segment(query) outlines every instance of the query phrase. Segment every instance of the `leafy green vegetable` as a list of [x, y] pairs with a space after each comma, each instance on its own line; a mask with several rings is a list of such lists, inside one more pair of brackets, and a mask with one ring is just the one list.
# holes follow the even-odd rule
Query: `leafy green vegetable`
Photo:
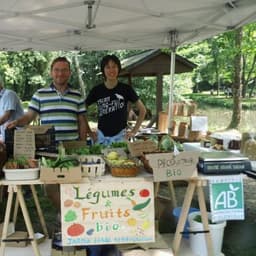
[[90, 153], [90, 148], [87, 146], [82, 147], [73, 149], [66, 149], [67, 154], [70, 155], [74, 155], [72, 154], [77, 155], [89, 155]]
[[68, 168], [74, 167], [79, 165], [79, 162], [76, 158], [72, 157], [68, 157], [53, 159], [43, 157], [42, 156], [41, 161], [42, 166], [50, 168], [65, 168], [70, 169]]
[[[201, 215], [197, 215], [194, 217], [194, 221], [202, 223], [202, 220]], [[212, 222], [208, 217], [208, 220], [209, 224], [214, 224], [216, 223]]]
[[154, 134], [150, 134], [152, 135], [149, 135], [148, 140], [153, 141], [157, 146], [159, 142], [158, 140], [158, 136]]
[[127, 148], [128, 146], [127, 147], [127, 142], [114, 142], [109, 146], [112, 148]]
[[173, 152], [174, 150], [175, 143], [173, 139], [168, 135], [164, 135], [161, 140], [160, 143], [160, 150], [162, 151], [169, 152]]
[[96, 155], [101, 154], [101, 151], [103, 147], [101, 144], [94, 144], [90, 146], [89, 149], [90, 154], [95, 154]]

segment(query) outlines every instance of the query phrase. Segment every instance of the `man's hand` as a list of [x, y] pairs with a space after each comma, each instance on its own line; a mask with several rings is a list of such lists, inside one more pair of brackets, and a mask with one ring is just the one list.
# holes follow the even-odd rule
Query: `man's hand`
[[126, 135], [125, 136], [127, 140], [131, 139], [131, 138], [135, 137], [136, 133], [134, 130], [132, 130], [128, 131], [130, 130], [126, 131]]
[[12, 121], [6, 124], [6, 128], [9, 129], [15, 128], [18, 124], [18, 122], [19, 121], [15, 120], [13, 121]]
[[91, 131], [87, 134], [89, 134], [89, 136], [93, 141], [95, 144], [97, 141], [97, 132], [95, 131]]

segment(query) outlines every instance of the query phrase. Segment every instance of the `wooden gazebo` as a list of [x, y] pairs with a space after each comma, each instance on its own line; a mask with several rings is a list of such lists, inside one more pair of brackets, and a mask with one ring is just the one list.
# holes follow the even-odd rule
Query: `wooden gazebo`
[[[167, 53], [163, 52], [159, 49], [154, 50], [149, 50], [122, 60], [122, 70], [119, 76], [128, 78], [129, 84], [132, 84], [132, 77], [140, 77], [153, 76], [157, 77], [156, 92], [156, 115], [153, 122], [158, 119], [158, 113], [163, 110], [162, 102], [163, 94], [163, 75], [167, 75], [170, 74], [170, 68], [171, 56]], [[178, 74], [180, 73], [191, 72], [197, 65], [179, 55], [176, 54], [175, 73]]]

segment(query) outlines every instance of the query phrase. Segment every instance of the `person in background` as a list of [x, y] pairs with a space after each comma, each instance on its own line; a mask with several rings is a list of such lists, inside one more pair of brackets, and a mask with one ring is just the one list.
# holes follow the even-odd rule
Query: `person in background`
[[[139, 98], [137, 94], [130, 85], [118, 81], [118, 76], [121, 70], [121, 64], [119, 59], [114, 55], [106, 55], [101, 62], [101, 69], [104, 79], [103, 83], [96, 86], [89, 92], [85, 102], [87, 107], [95, 103], [97, 104], [98, 112], [98, 127], [97, 132], [92, 132], [88, 124], [88, 128], [89, 136], [96, 142], [100, 144], [109, 145], [114, 142], [127, 140], [134, 136], [138, 131], [144, 119], [146, 112], [145, 106]], [[129, 110], [129, 103], [133, 103], [138, 110], [139, 114], [134, 127], [130, 131], [126, 130]]]
[[[84, 103], [84, 98], [78, 90], [72, 89], [68, 82], [71, 75], [70, 63], [66, 57], [58, 57], [51, 63], [50, 74], [53, 81], [48, 88], [42, 88], [35, 92], [29, 105], [27, 113], [15, 120], [9, 123], [7, 127], [10, 128], [27, 125], [39, 116], [41, 124], [53, 125], [55, 129], [55, 138], [57, 143], [62, 141], [73, 140], [86, 140], [87, 134], [86, 126], [87, 122], [85, 115], [86, 111]], [[45, 187], [48, 196], [58, 210], [60, 210], [60, 197], [59, 186], [55, 184], [47, 184]]]
[[1, 138], [0, 140], [3, 144], [5, 141], [5, 131], [7, 123], [11, 121], [15, 120], [20, 117], [23, 116], [24, 112], [21, 102], [19, 98], [16, 93], [12, 90], [4, 88], [4, 83], [2, 77], [0, 77], [0, 132]]

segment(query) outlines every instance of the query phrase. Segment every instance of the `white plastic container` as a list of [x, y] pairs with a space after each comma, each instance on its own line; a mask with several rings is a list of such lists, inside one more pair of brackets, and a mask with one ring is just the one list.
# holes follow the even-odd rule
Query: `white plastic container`
[[39, 177], [39, 168], [35, 168], [21, 169], [7, 169], [3, 168], [3, 170], [5, 174], [5, 179], [8, 180], [31, 180], [38, 179]]
[[[222, 245], [223, 241], [224, 229], [226, 225], [226, 221], [222, 221], [213, 224], [209, 224], [209, 228], [212, 240], [213, 248], [214, 252], [214, 256], [219, 256], [224, 255], [221, 253]], [[193, 255], [200, 256], [206, 256], [208, 255], [206, 243], [205, 238], [205, 234], [203, 233], [199, 233], [195, 234], [190, 234], [190, 246], [193, 253]], [[200, 215], [202, 214], [199, 212], [193, 212], [189, 214], [188, 218], [190, 226], [190, 231], [204, 231], [203, 224], [199, 222], [194, 220], [195, 216]], [[208, 216], [210, 216], [210, 213], [208, 213]]]

